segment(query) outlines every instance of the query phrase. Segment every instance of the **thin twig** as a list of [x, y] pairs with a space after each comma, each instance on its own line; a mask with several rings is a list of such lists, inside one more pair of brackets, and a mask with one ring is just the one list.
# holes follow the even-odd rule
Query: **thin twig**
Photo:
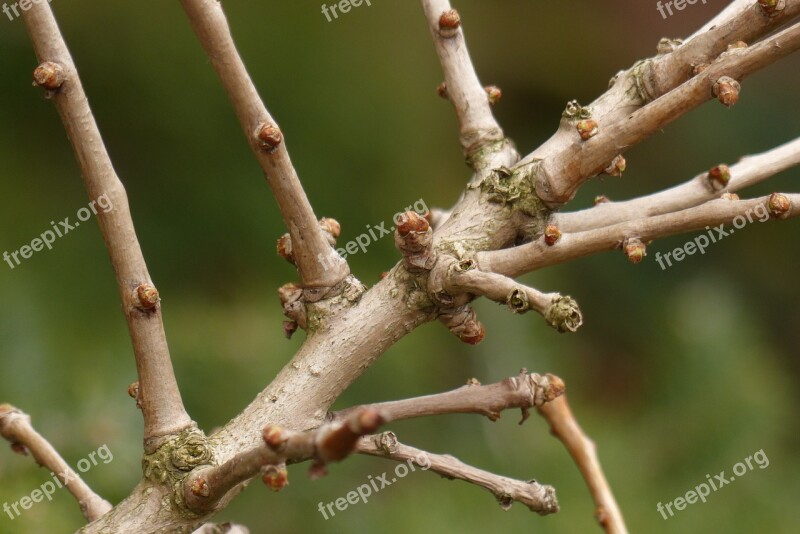
[[[556, 245], [550, 247], [541, 239], [513, 248], [476, 254], [476, 261], [482, 270], [499, 273], [512, 277], [577, 258], [621, 247], [626, 239], [635, 237], [644, 242], [667, 236], [726, 224], [741, 216], [747, 221], [762, 220], [761, 214], [765, 214], [764, 222], [769, 215], [770, 196], [746, 200], [717, 199], [682, 211], [651, 217], [647, 217], [592, 230], [563, 235]], [[789, 209], [778, 218], [785, 219], [800, 216], [800, 194], [780, 195], [785, 197], [790, 205]]]
[[25, 454], [29, 451], [39, 465], [51, 471], [60, 481], [59, 488], [62, 482], [76, 499], [85, 518], [90, 522], [100, 518], [113, 507], [110, 503], [95, 493], [66, 462], [49, 442], [44, 438], [32, 427], [30, 416], [7, 404], [1, 404], [0, 409], [0, 436], [8, 440], [17, 451]]
[[333, 420], [342, 420], [352, 416], [355, 412], [368, 408], [377, 410], [389, 420], [394, 421], [413, 418], [457, 413], [486, 415], [492, 421], [499, 420], [502, 410], [521, 408], [523, 415], [520, 424], [526, 420], [529, 409], [553, 400], [564, 392], [564, 383], [560, 378], [552, 374], [540, 375], [536, 373], [528, 373], [523, 369], [518, 376], [507, 378], [500, 382], [486, 385], [482, 385], [473, 379], [466, 385], [451, 391], [431, 395], [354, 407], [332, 413], [328, 416]]
[[214, 0], [182, 0], [182, 4], [192, 26], [231, 100], [245, 135], [264, 172], [289, 232], [291, 239], [294, 260], [304, 286], [312, 288], [330, 288], [342, 281], [349, 273], [347, 262], [334, 251], [320, 226], [287, 151], [282, 133], [259, 96], [233, 41], [221, 2]]
[[735, 192], [763, 181], [787, 169], [800, 164], [800, 138], [768, 151], [742, 158], [740, 162], [730, 167], [730, 179], [727, 186], [717, 189], [709, 186], [707, 171], [698, 175], [690, 181], [656, 193], [621, 202], [605, 202], [588, 209], [572, 212], [554, 214], [553, 223], [561, 232], [575, 232], [598, 228], [648, 216], [653, 216], [678, 211], [699, 205], [728, 192]]
[[599, 120], [596, 135], [585, 141], [576, 131], [570, 143], [566, 144], [549, 157], [535, 164], [521, 165], [517, 168], [522, 172], [528, 172], [534, 181], [537, 193], [550, 207], [557, 207], [570, 200], [580, 185], [588, 179], [599, 174], [615, 157], [696, 107], [714, 97], [715, 84], [724, 77], [740, 81], [745, 77], [773, 63], [800, 48], [800, 24], [796, 24], [750, 47], [735, 50], [721, 57], [692, 79], [621, 120], [608, 123]]
[[601, 467], [594, 442], [587, 437], [578, 424], [568, 405], [566, 396], [562, 396], [553, 401], [537, 408], [539, 412], [550, 424], [552, 433], [564, 444], [580, 470], [589, 488], [596, 505], [595, 517], [608, 534], [626, 534], [627, 530], [623, 517]]
[[468, 51], [461, 26], [460, 16], [451, 6], [449, 0], [422, 0], [422, 4], [443, 70], [445, 79], [446, 95], [454, 106], [460, 125], [460, 137], [465, 153], [470, 156], [487, 143], [502, 140], [504, 136], [501, 128], [493, 117], [488, 96], [477, 75]]
[[527, 506], [530, 510], [542, 515], [559, 512], [555, 489], [551, 486], [539, 484], [534, 479], [526, 482], [502, 476], [470, 466], [450, 455], [433, 454], [398, 442], [393, 432], [386, 432], [379, 435], [362, 437], [357, 446], [358, 453], [381, 457], [396, 461], [413, 461], [416, 465], [435, 472], [448, 479], [458, 479], [485, 488], [493, 494], [504, 509], [509, 509], [514, 502], [519, 502]]
[[174, 373], [164, 330], [158, 294], [153, 287], [134, 228], [125, 190], [114, 169], [90, 108], [75, 66], [48, 3], [39, 1], [23, 12], [25, 23], [41, 65], [36, 74], [53, 98], [75, 152], [89, 197], [94, 200], [106, 195], [113, 207], [108, 211], [98, 211], [97, 218], [116, 276], [135, 356], [140, 388], [139, 400], [143, 414], [145, 443], [151, 446], [162, 436], [180, 431], [193, 423], [184, 408]]

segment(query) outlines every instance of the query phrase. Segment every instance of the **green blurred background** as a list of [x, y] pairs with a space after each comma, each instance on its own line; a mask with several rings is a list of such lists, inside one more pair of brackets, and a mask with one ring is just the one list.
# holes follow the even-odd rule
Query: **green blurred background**
[[[797, 222], [756, 224], [663, 272], [652, 258], [686, 242], [686, 235], [657, 241], [645, 263], [633, 267], [619, 252], [588, 258], [525, 277], [535, 287], [574, 295], [584, 310], [585, 324], [576, 335], [559, 335], [534, 316], [515, 317], [491, 302], [476, 303], [488, 336], [477, 348], [461, 344], [438, 324], [426, 325], [394, 346], [344, 394], [335, 407], [407, 397], [455, 388], [474, 376], [486, 384], [517, 373], [520, 367], [565, 378], [575, 414], [597, 444], [605, 469], [632, 532], [797, 532], [800, 526], [798, 391], [800, 330]], [[53, 7], [76, 62], [113, 161], [126, 186], [140, 242], [163, 299], [165, 322], [177, 375], [189, 412], [206, 431], [225, 423], [264, 387], [302, 342], [302, 332], [289, 342], [282, 335], [276, 288], [297, 276], [274, 252], [275, 239], [285, 231], [274, 202], [215, 75], [176, 2], [53, 0]], [[343, 224], [342, 244], [422, 197], [429, 206], [451, 207], [469, 175], [461, 157], [454, 113], [434, 92], [442, 76], [418, 2], [376, 0], [328, 23], [316, 1], [225, 3], [237, 44], [268, 107], [281, 123], [295, 164], [318, 216], [333, 216]], [[140, 479], [141, 418], [125, 390], [135, 378], [134, 363], [110, 265], [95, 223], [79, 228], [13, 270], [0, 263], [0, 400], [23, 408], [72, 465], [106, 443], [115, 457], [84, 475], [95, 490], [115, 503]], [[449, 416], [390, 425], [405, 442], [518, 479], [535, 479], [556, 486], [562, 512], [542, 519], [518, 504], [505, 513], [483, 489], [418, 472], [326, 521], [317, 510], [396, 464], [359, 456], [332, 468], [328, 477], [311, 483], [304, 464], [290, 468], [291, 485], [278, 496], [255, 483], [218, 519], [239, 521], [255, 532], [597, 532], [590, 496], [572, 461], [538, 416], [518, 427], [518, 413], [508, 412], [496, 424], [475, 416]], [[567, 99], [591, 102], [614, 73], [653, 53], [659, 37], [687, 36], [722, 8], [724, 1], [698, 2], [664, 21], [651, 0], [547, 2], [462, 0], [457, 3], [481, 80], [504, 88], [496, 116], [524, 154], [546, 139], [554, 129]], [[29, 82], [36, 62], [22, 21], [0, 18], [0, 250], [15, 250], [88, 203], [75, 160], [55, 110]], [[629, 152], [625, 177], [591, 181], [570, 207], [586, 207], [598, 193], [618, 200], [679, 183], [716, 164], [769, 148], [800, 135], [800, 57], [794, 56], [749, 78], [733, 111], [711, 102]], [[0, 515], [1, 533], [69, 532], [84, 524], [77, 506], [64, 490], [13, 520]], [[655, 509], [762, 448], [769, 463], [665, 521]], [[48, 479], [48, 473], [3, 446], [0, 452], [0, 502], [15, 502]], [[354, 273], [369, 286], [399, 258], [389, 237], [349, 259]], [[793, 170], [745, 194], [794, 191], [800, 172]]]

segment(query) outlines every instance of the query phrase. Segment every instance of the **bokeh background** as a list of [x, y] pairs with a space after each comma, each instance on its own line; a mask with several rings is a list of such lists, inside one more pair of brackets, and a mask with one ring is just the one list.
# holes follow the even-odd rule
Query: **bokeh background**
[[[534, 316], [515, 317], [490, 301], [476, 304], [489, 334], [477, 348], [461, 344], [438, 324], [425, 325], [392, 348], [348, 390], [335, 407], [450, 390], [474, 376], [486, 384], [517, 373], [520, 367], [565, 378], [573, 409], [599, 447], [600, 456], [632, 532], [797, 532], [800, 526], [798, 391], [800, 330], [797, 236], [800, 222], [754, 224], [663, 272], [652, 258], [692, 238], [684, 236], [654, 242], [646, 262], [634, 267], [619, 252], [592, 257], [526, 276], [530, 285], [575, 296], [585, 313], [585, 325], [574, 335], [559, 335]], [[275, 255], [275, 239], [285, 231], [274, 202], [215, 75], [176, 2], [51, 1], [74, 57], [113, 161], [126, 186], [140, 241], [160, 292], [175, 368], [188, 410], [206, 431], [223, 424], [264, 387], [302, 342], [303, 334], [283, 339], [276, 287], [297, 278], [291, 266]], [[320, 2], [225, 2], [240, 50], [265, 101], [282, 126], [295, 164], [318, 215], [338, 218], [346, 242], [422, 197], [429, 206], [451, 207], [467, 179], [452, 109], [434, 93], [442, 76], [418, 2], [376, 0], [327, 23]], [[106, 443], [115, 457], [84, 475], [96, 491], [115, 503], [140, 479], [141, 418], [125, 391], [136, 373], [111, 269], [96, 224], [85, 224], [13, 270], [0, 263], [0, 400], [23, 408], [72, 465]], [[590, 496], [572, 460], [536, 415], [519, 428], [518, 413], [508, 412], [496, 424], [475, 416], [448, 416], [391, 425], [403, 441], [517, 478], [555, 484], [563, 511], [542, 519], [518, 504], [505, 512], [480, 488], [418, 472], [326, 521], [316, 509], [319, 502], [331, 502], [396, 464], [361, 456], [332, 467], [330, 476], [311, 483], [302, 464], [290, 469], [291, 485], [278, 496], [254, 483], [218, 519], [242, 522], [254, 532], [597, 532]], [[651, 0], [577, 0], [567, 3], [517, 0], [457, 1], [480, 78], [505, 90], [495, 114], [524, 153], [548, 138], [569, 98], [587, 103], [603, 91], [614, 73], [653, 53], [659, 37], [688, 36], [727, 3], [714, 0], [689, 6], [665, 21]], [[78, 169], [55, 109], [29, 81], [36, 62], [22, 21], [0, 17], [0, 250], [15, 250], [88, 203]], [[684, 181], [715, 164], [772, 147], [800, 135], [800, 56], [792, 57], [747, 79], [739, 104], [731, 111], [712, 101], [628, 152], [625, 177], [590, 181], [570, 207], [585, 207], [600, 192], [619, 200]], [[1, 533], [70, 532], [84, 524], [72, 498], [61, 490], [51, 502], [39, 503], [16, 520], [0, 515]], [[762, 448], [771, 461], [665, 522], [655, 509]], [[3, 446], [0, 451], [0, 502], [15, 502], [48, 479], [48, 473]], [[349, 259], [354, 273], [369, 285], [399, 259], [390, 237]], [[797, 191], [798, 169], [745, 192]]]

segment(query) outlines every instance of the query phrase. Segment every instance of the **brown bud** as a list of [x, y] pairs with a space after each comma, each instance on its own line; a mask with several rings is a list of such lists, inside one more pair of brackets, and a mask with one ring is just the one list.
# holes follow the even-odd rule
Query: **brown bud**
[[576, 125], [576, 128], [581, 137], [584, 141], [589, 139], [597, 134], [599, 130], [598, 124], [595, 120], [591, 119], [580, 120]]
[[740, 200], [740, 197], [735, 193], [728, 193], [730, 192], [722, 194], [720, 198], [723, 199], [731, 201], [736, 201]]
[[482, 384], [481, 383], [477, 378], [473, 377], [469, 379], [468, 379], [466, 383], [467, 386], [479, 386]]
[[282, 133], [277, 125], [264, 123], [265, 124], [260, 125], [256, 133], [256, 136], [262, 149], [268, 152], [274, 151], [281, 143], [283, 139]]
[[758, 0], [758, 3], [764, 13], [770, 16], [775, 16], [785, 9], [786, 4], [785, 0]]
[[478, 321], [474, 322], [476, 323], [470, 325], [459, 337], [462, 341], [468, 344], [473, 345], [477, 345], [484, 339], [485, 335], [485, 329], [483, 325]]
[[603, 203], [607, 203], [611, 202], [609, 198], [607, 196], [603, 195], [599, 195], [595, 197], [594, 201], [594, 205], [602, 204]]
[[281, 236], [277, 241], [276, 250], [279, 256], [283, 257], [287, 261], [292, 264], [296, 264], [295, 263], [292, 252], [292, 244], [291, 239], [288, 233]]
[[552, 246], [556, 244], [561, 237], [561, 233], [557, 226], [553, 225], [548, 225], [544, 232], [544, 241], [548, 246]]
[[451, 38], [456, 35], [461, 24], [460, 15], [455, 9], [451, 9], [442, 13], [438, 21], [439, 31], [440, 35], [444, 38]]
[[15, 453], [21, 455], [26, 456], [28, 455], [28, 451], [26, 447], [21, 443], [17, 442], [12, 442], [10, 445], [11, 450]]
[[706, 70], [709, 66], [709, 64], [703, 63], [695, 65], [694, 64], [692, 71], [693, 76], [696, 76]]
[[156, 288], [148, 284], [142, 284], [137, 287], [136, 293], [138, 300], [137, 305], [140, 309], [149, 310], [155, 308], [160, 301], [159, 294]]
[[292, 321], [283, 321], [283, 328], [284, 334], [287, 339], [291, 339], [293, 335], [297, 330], [299, 326], [296, 321], [290, 320]]
[[726, 164], [721, 164], [710, 169], [707, 175], [708, 180], [713, 189], [717, 190], [725, 188], [729, 182], [731, 177], [730, 169]]
[[285, 430], [281, 427], [277, 425], [268, 425], [263, 428], [262, 435], [264, 441], [268, 447], [274, 450], [278, 450], [288, 441], [289, 437]]
[[322, 218], [319, 222], [322, 229], [326, 232], [331, 235], [335, 238], [339, 237], [341, 233], [341, 227], [340, 223], [336, 220], [332, 218]]
[[748, 47], [747, 43], [741, 40], [735, 42], [728, 45], [727, 50], [729, 51], [739, 49], [743, 49]]
[[269, 465], [265, 466], [263, 471], [262, 480], [267, 487], [276, 492], [280, 491], [286, 487], [289, 484], [288, 479], [288, 472], [285, 463], [277, 465]]
[[549, 402], [563, 395], [566, 388], [564, 381], [559, 377], [550, 373], [544, 375], [547, 379], [547, 384], [544, 389], [544, 394], [545, 400]]
[[437, 93], [441, 98], [446, 99], [448, 98], [447, 90], [447, 86], [445, 82], [441, 82], [437, 88]]
[[738, 101], [741, 87], [739, 83], [731, 77], [723, 76], [714, 84], [713, 93], [722, 104], [729, 108], [736, 104]]
[[287, 283], [280, 287], [278, 290], [279, 297], [282, 304], [285, 305], [293, 302], [300, 299], [303, 294], [302, 288], [294, 283]]
[[780, 193], [774, 193], [769, 197], [768, 204], [768, 208], [771, 215], [775, 218], [780, 219], [784, 219], [788, 218], [792, 209], [792, 203], [788, 196]]
[[400, 215], [398, 220], [396, 229], [400, 236], [405, 236], [412, 232], [426, 232], [430, 227], [430, 225], [426, 219], [413, 211], [409, 211]]
[[131, 398], [136, 399], [138, 399], [140, 386], [138, 381], [131, 383], [128, 387], [128, 394]]
[[370, 434], [374, 432], [387, 421], [386, 417], [379, 410], [372, 408], [364, 408], [359, 414], [351, 427], [354, 432], [363, 435]]
[[64, 68], [58, 63], [48, 61], [41, 64], [34, 70], [33, 75], [34, 84], [51, 91], [54, 91], [60, 88], [66, 80], [66, 74]]
[[382, 272], [380, 275], [380, 279], [382, 280], [386, 278], [389, 274], [389, 272]]
[[604, 169], [604, 173], [610, 176], [621, 176], [626, 168], [626, 159], [620, 154], [614, 158], [608, 167]]
[[190, 488], [192, 493], [196, 496], [203, 497], [208, 497], [210, 494], [210, 489], [205, 479], [198, 477], [193, 480]]
[[646, 246], [638, 237], [633, 237], [625, 240], [623, 244], [623, 250], [629, 261], [634, 264], [640, 263], [646, 255]]
[[488, 100], [490, 105], [494, 105], [499, 102], [502, 97], [502, 90], [498, 87], [494, 85], [485, 86], [485, 90], [488, 96]]

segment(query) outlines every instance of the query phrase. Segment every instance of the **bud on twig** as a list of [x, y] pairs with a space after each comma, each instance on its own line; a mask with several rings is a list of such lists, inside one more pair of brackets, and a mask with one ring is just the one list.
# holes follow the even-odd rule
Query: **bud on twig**
[[150, 310], [156, 307], [160, 300], [159, 294], [156, 288], [148, 284], [142, 284], [137, 287], [136, 292], [137, 307], [144, 310]]
[[561, 333], [568, 332], [575, 332], [582, 324], [582, 314], [576, 301], [568, 296], [558, 296], [553, 300], [545, 311], [543, 315], [547, 323]]
[[714, 84], [713, 91], [714, 96], [724, 105], [729, 108], [736, 104], [738, 101], [741, 87], [738, 81], [726, 76], [723, 76]]
[[548, 225], [544, 232], [544, 241], [548, 246], [552, 246], [556, 244], [561, 237], [561, 233], [556, 225]]
[[456, 10], [452, 9], [442, 13], [438, 23], [440, 36], [444, 38], [451, 38], [456, 35], [461, 24], [460, 15]]
[[193, 495], [201, 497], [208, 497], [210, 494], [210, 489], [205, 479], [198, 477], [193, 480], [190, 488]]
[[277, 149], [283, 139], [281, 130], [276, 125], [264, 123], [260, 125], [256, 133], [257, 138], [260, 146], [264, 151], [270, 153]]
[[441, 98], [446, 99], [448, 98], [447, 87], [446, 82], [441, 82], [437, 88], [437, 93]]
[[707, 175], [707, 178], [712, 188], [716, 190], [724, 189], [729, 182], [731, 177], [730, 169], [726, 164], [721, 164], [710, 169]]
[[266, 465], [263, 470], [262, 480], [266, 486], [275, 492], [281, 491], [283, 489], [289, 484], [288, 479], [288, 473], [285, 462], [277, 465]]
[[499, 102], [502, 97], [502, 90], [498, 87], [494, 85], [485, 86], [485, 90], [488, 96], [488, 100], [490, 105], [494, 105]]
[[41, 64], [34, 70], [33, 75], [34, 84], [50, 91], [56, 91], [62, 86], [66, 79], [66, 74], [64, 68], [58, 63], [48, 61]]
[[603, 195], [599, 195], [595, 197], [594, 201], [594, 205], [602, 204], [611, 202], [609, 198], [607, 196]]
[[580, 121], [576, 124], [576, 128], [581, 138], [585, 141], [596, 135], [599, 131], [598, 124], [595, 120], [591, 119], [585, 119]]
[[418, 271], [430, 269], [432, 262], [432, 237], [433, 233], [429, 223], [426, 219], [413, 211], [403, 213], [399, 216], [395, 233], [395, 244], [403, 255], [406, 268], [410, 271]]
[[769, 197], [768, 204], [768, 208], [772, 217], [779, 219], [787, 219], [792, 209], [792, 203], [788, 196], [780, 193], [774, 193]]
[[623, 244], [623, 250], [629, 261], [634, 264], [640, 263], [646, 255], [646, 245], [637, 237], [626, 238]]
[[614, 158], [610, 164], [603, 172], [610, 176], [621, 176], [626, 169], [626, 160], [623, 155], [620, 154]]
[[762, 11], [769, 16], [775, 16], [785, 9], [785, 0], [758, 0], [758, 3]]

